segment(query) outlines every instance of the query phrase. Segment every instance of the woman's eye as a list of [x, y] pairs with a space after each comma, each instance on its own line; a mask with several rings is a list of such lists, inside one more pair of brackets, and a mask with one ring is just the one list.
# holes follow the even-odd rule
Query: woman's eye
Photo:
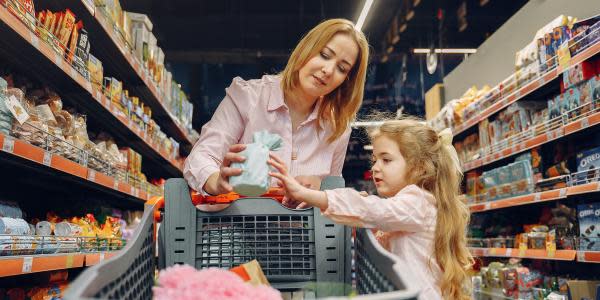
[[326, 59], [330, 58], [329, 57], [325, 52], [320, 52], [321, 57], [322, 57]]

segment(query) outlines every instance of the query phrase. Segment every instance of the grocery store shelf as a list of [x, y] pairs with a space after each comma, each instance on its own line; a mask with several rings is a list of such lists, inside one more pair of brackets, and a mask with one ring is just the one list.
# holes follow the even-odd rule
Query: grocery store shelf
[[[584, 130], [591, 127], [594, 127], [600, 123], [600, 111], [596, 111], [592, 114], [569, 122], [557, 128], [540, 134], [534, 137], [518, 143], [515, 143], [511, 146], [487, 155], [483, 157], [463, 164], [463, 171], [466, 172], [492, 163], [497, 161], [514, 155], [564, 137]], [[504, 140], [503, 142], [508, 144], [508, 140]]]
[[563, 188], [561, 189], [553, 190], [541, 192], [508, 198], [499, 200], [482, 203], [473, 204], [469, 205], [470, 211], [473, 212], [480, 212], [504, 208], [525, 205], [533, 203], [543, 202], [548, 201], [552, 201], [566, 198], [568, 193], [568, 188]]
[[105, 72], [124, 82], [125, 87], [130, 91], [130, 95], [138, 96], [144, 104], [152, 108], [152, 117], [166, 134], [172, 137], [180, 143], [183, 149], [190, 148], [194, 142], [187, 131], [171, 113], [163, 101], [164, 97], [159, 90], [150, 75], [133, 55], [130, 50], [120, 38], [115, 29], [115, 24], [107, 18], [101, 8], [93, 8], [84, 0], [69, 0], [65, 1], [51, 0], [40, 0], [40, 6], [53, 8], [58, 10], [71, 9], [78, 19], [82, 20], [88, 32], [94, 55], [102, 62]]
[[577, 261], [581, 262], [592, 263], [600, 263], [600, 251], [577, 251]]
[[0, 269], [0, 277], [19, 275], [32, 273], [68, 269], [94, 265], [113, 256], [118, 252], [112, 250], [111, 252], [89, 253], [73, 253], [44, 255], [14, 256], [0, 257], [0, 264], [3, 266]]
[[586, 183], [570, 186], [563, 188], [530, 194], [487, 202], [470, 204], [469, 207], [471, 212], [475, 213], [498, 209], [525, 205], [542, 202], [559, 200], [560, 199], [564, 199], [571, 196], [600, 192], [600, 182], [594, 182]]
[[150, 198], [147, 193], [136, 188], [125, 182], [120, 182], [114, 178], [88, 168], [68, 159], [56, 154], [53, 154], [43, 149], [12, 137], [0, 134], [0, 152], [24, 159], [35, 164], [39, 167], [46, 167], [58, 173], [64, 173], [69, 174], [75, 177], [80, 181], [95, 184], [97, 188], [123, 193], [138, 200], [142, 203], [146, 201]]
[[532, 259], [555, 260], [571, 261], [575, 260], [577, 255], [577, 251], [573, 250], [562, 250], [550, 251], [538, 249], [524, 249], [502, 248], [470, 248], [472, 255], [479, 257], [504, 257], [527, 258]]
[[37, 77], [48, 84], [58, 87], [57, 90], [64, 96], [63, 100], [72, 106], [81, 108], [88, 113], [88, 120], [92, 120], [107, 129], [122, 141], [127, 141], [129, 146], [154, 161], [154, 169], [167, 176], [164, 172], [171, 176], [181, 176], [182, 162], [171, 157], [148, 137], [145, 132], [122, 114], [118, 110], [100, 91], [93, 89], [91, 83], [84, 78], [47, 44], [43, 41], [17, 18], [10, 13], [6, 7], [0, 5], [0, 31], [3, 37], [0, 41], [3, 45], [1, 53], [23, 69], [28, 70]]
[[[557, 67], [547, 72], [536, 79], [517, 89], [510, 94], [500, 99], [477, 115], [459, 125], [453, 127], [452, 132], [456, 136], [476, 125], [483, 120], [498, 112], [513, 103], [542, 87], [562, 74], [563, 70], [557, 63]], [[595, 44], [594, 44], [573, 57], [570, 62], [570, 65], [574, 65], [584, 61], [599, 53], [600, 53], [600, 42]]]

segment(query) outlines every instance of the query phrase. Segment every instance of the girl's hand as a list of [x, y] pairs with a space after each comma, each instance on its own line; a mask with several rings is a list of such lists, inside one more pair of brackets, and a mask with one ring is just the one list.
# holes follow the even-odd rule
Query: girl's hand
[[234, 162], [242, 163], [246, 159], [238, 153], [246, 149], [246, 145], [242, 144], [234, 144], [229, 147], [229, 152], [225, 154], [223, 161], [220, 167], [220, 171], [212, 174], [205, 184], [204, 189], [207, 193], [214, 195], [225, 194], [233, 191], [232, 187], [229, 183], [229, 177], [240, 175], [243, 171], [238, 168], [231, 168], [230, 165]]
[[305, 193], [308, 188], [299, 183], [296, 179], [290, 176], [284, 162], [279, 158], [271, 153], [268, 163], [275, 168], [278, 172], [269, 172], [269, 175], [276, 178], [280, 180], [280, 185], [284, 188], [285, 192], [285, 197], [288, 199], [293, 199], [297, 201], [303, 201], [303, 197]]
[[[317, 176], [300, 175], [295, 177], [296, 181], [297, 181], [303, 186], [309, 189], [316, 190], [320, 190], [321, 178]], [[305, 202], [295, 200], [284, 196], [282, 203], [285, 207], [300, 209], [309, 208], [310, 206]]]

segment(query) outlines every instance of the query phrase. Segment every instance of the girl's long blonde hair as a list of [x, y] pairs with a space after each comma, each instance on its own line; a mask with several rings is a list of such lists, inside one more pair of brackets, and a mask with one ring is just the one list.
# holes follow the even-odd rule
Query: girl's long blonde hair
[[434, 238], [434, 247], [433, 251], [435, 259], [442, 271], [443, 275], [439, 284], [444, 299], [470, 299], [468, 271], [474, 261], [466, 245], [466, 228], [469, 222], [470, 214], [466, 204], [458, 199], [460, 184], [463, 176], [456, 151], [452, 145], [450, 139], [446, 142], [435, 130], [423, 122], [416, 119], [404, 119], [400, 120], [385, 121], [381, 126], [370, 133], [371, 140], [384, 135], [396, 142], [402, 155], [406, 161], [407, 169], [406, 180], [407, 184], [414, 184], [432, 193], [436, 200], [437, 216]]
[[321, 122], [328, 122], [332, 128], [332, 133], [326, 141], [332, 142], [343, 134], [354, 119], [362, 103], [369, 56], [369, 46], [366, 38], [363, 33], [355, 29], [351, 21], [344, 19], [331, 19], [323, 22], [315, 27], [305, 36], [300, 41], [292, 53], [282, 74], [282, 89], [286, 94], [299, 87], [299, 70], [313, 57], [320, 54], [319, 53], [336, 34], [344, 34], [349, 36], [356, 42], [359, 51], [356, 61], [349, 73], [347, 79], [333, 91], [325, 96], [318, 112], [317, 126]]

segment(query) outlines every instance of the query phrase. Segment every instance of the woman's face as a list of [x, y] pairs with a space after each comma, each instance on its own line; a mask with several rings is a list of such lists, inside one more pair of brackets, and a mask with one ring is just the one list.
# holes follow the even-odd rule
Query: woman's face
[[309, 97], [316, 98], [326, 95], [330, 93], [343, 83], [349, 74], [356, 61], [359, 50], [358, 45], [349, 35], [337, 33], [332, 38], [319, 53], [308, 61], [299, 71], [299, 78], [300, 86], [304, 94]]

